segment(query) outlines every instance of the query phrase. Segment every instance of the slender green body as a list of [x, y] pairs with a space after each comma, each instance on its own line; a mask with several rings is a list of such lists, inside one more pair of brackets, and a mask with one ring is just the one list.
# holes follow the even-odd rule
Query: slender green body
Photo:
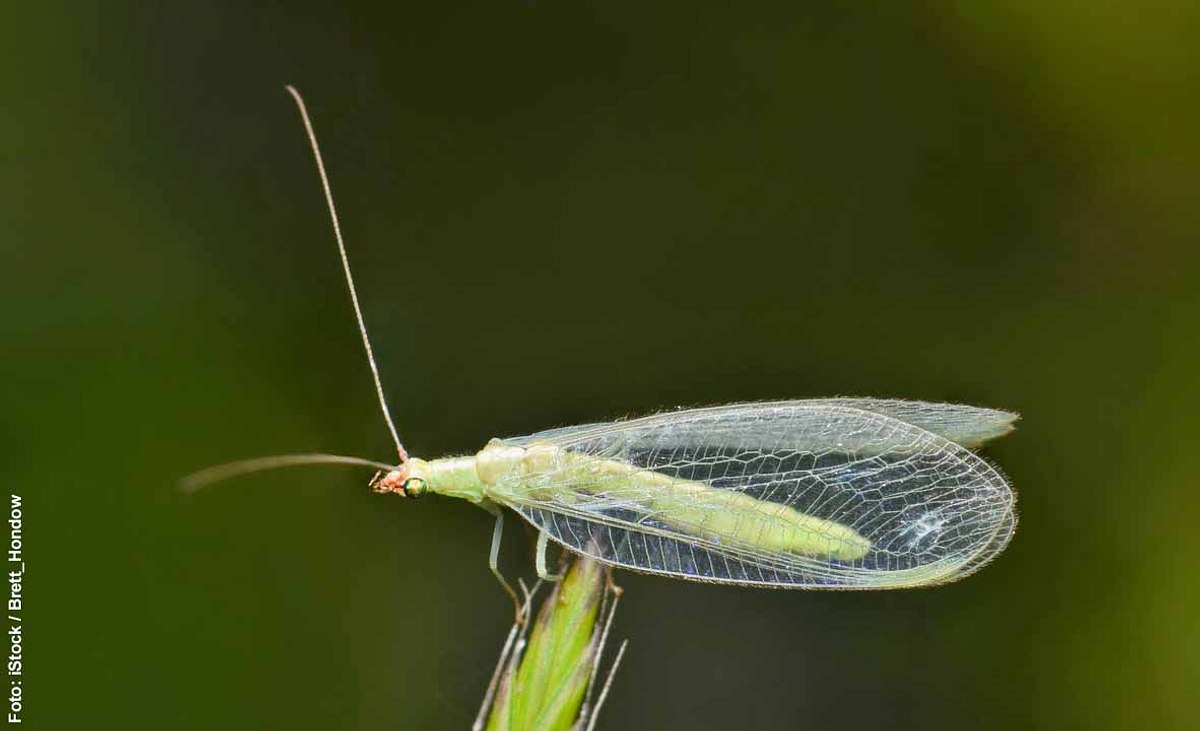
[[380, 470], [370, 485], [375, 492], [416, 499], [428, 491], [469, 501], [498, 516], [489, 564], [494, 568], [505, 505], [539, 530], [538, 574], [546, 579], [545, 550], [548, 540], [611, 566], [687, 580], [779, 588], [884, 589], [943, 583], [966, 576], [990, 561], [1009, 543], [1016, 525], [1015, 495], [1002, 474], [968, 448], [1011, 431], [1016, 414], [970, 406], [870, 399], [828, 399], [739, 404], [669, 412], [631, 420], [555, 428], [524, 437], [492, 441], [476, 454], [431, 460], [402, 457], [395, 466], [359, 458], [319, 454], [287, 455], [236, 462], [196, 473], [184, 483], [188, 490], [241, 473], [288, 465], [331, 463], [371, 466]]
[[[847, 526], [797, 511], [789, 506], [630, 465], [625, 462], [572, 452], [555, 445], [536, 443], [518, 446], [495, 440], [474, 456], [432, 460], [409, 459], [407, 476], [423, 479], [431, 492], [479, 503], [485, 500], [513, 506], [553, 500], [562, 505], [577, 502], [580, 495], [601, 495], [606, 499], [636, 505], [653, 514], [657, 521], [704, 539], [745, 548], [846, 560], [860, 559], [870, 548], [871, 542]], [[553, 482], [538, 479], [545, 474], [555, 474]]]

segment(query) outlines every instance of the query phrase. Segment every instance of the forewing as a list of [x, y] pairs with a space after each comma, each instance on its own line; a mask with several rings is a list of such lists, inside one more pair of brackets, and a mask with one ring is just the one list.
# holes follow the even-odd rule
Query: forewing
[[593, 423], [553, 428], [537, 432], [526, 436], [506, 438], [505, 442], [510, 444], [523, 445], [537, 441], [542, 442], [562, 442], [577, 434], [608, 426], [610, 422]]
[[[951, 581], [977, 569], [1005, 547], [1015, 527], [1014, 495], [1002, 476], [984, 460], [947, 438], [887, 415], [833, 401], [798, 401], [738, 405], [676, 412], [575, 430], [563, 430], [519, 443], [552, 445], [578, 456], [553, 468], [526, 476], [508, 504], [566, 547], [616, 566], [692, 580], [784, 587], [883, 588]], [[639, 493], [624, 485], [615, 499], [601, 488], [579, 486], [580, 462], [621, 463], [670, 477], [680, 485], [702, 484], [715, 491], [733, 491], [852, 528], [871, 543], [861, 558], [842, 560], [704, 538], [704, 530], [681, 529], [678, 521], [665, 521], [653, 490], [671, 490], [660, 481]], [[692, 492], [690, 497], [699, 509], [721, 502]], [[754, 535], [752, 525], [739, 534]]]
[[[737, 405], [733, 407], [716, 407], [716, 410], [732, 408], [772, 408], [842, 406], [883, 414], [934, 433], [963, 446], [974, 448], [1011, 432], [1019, 416], [1015, 413], [994, 409], [966, 405], [893, 399], [839, 398], [784, 401]], [[547, 429], [527, 436], [505, 439], [511, 444], [526, 444], [535, 441], [563, 441], [582, 433], [612, 425], [606, 422]], [[682, 444], [691, 439], [709, 439], [711, 435], [699, 434], [687, 429], [682, 429], [672, 436]], [[769, 432], [746, 434], [745, 441], [760, 437], [769, 441], [775, 437]], [[677, 413], [705, 412], [714, 409], [696, 409]], [[744, 441], [743, 446], [755, 446]]]
[[1019, 417], [1015, 413], [994, 409], [966, 405], [903, 400], [864, 398], [833, 398], [807, 402], [815, 404], [840, 405], [883, 414], [924, 429], [964, 446], [972, 448], [1010, 433]]

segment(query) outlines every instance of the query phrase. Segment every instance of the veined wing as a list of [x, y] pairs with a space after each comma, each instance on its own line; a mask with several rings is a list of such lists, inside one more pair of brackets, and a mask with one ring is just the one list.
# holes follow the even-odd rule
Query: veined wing
[[[811, 406], [844, 406], [886, 415], [929, 431], [966, 447], [974, 448], [1011, 432], [1018, 415], [1007, 411], [966, 405], [894, 399], [860, 398], [838, 398], [752, 403], [738, 406], [763, 408], [784, 407], [801, 404]], [[522, 437], [505, 439], [510, 444], [526, 444], [536, 441], [560, 441], [594, 429], [611, 426], [611, 423], [592, 423], [581, 425], [553, 428]], [[714, 435], [708, 432], [682, 429], [673, 436], [680, 440], [713, 439]], [[709, 409], [696, 409], [691, 411], [706, 411]], [[732, 408], [724, 406], [716, 409]]]
[[862, 398], [833, 398], [811, 401], [815, 404], [841, 405], [886, 415], [937, 434], [962, 446], [974, 448], [994, 439], [1002, 437], [1011, 432], [1019, 416], [1014, 413], [1001, 410], [965, 405], [904, 400]]
[[514, 478], [503, 501], [560, 544], [612, 565], [691, 580], [784, 587], [845, 588], [886, 588], [948, 582], [976, 570], [1003, 549], [1015, 529], [1014, 494], [1002, 476], [984, 460], [950, 440], [897, 418], [834, 400], [746, 404], [675, 412], [521, 441], [527, 449], [548, 449], [543, 469]]

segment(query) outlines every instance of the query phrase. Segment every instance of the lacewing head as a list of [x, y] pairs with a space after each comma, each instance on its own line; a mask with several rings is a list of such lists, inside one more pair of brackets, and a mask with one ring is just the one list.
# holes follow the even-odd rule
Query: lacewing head
[[428, 492], [428, 483], [421, 467], [424, 461], [412, 459], [388, 471], [380, 470], [371, 480], [370, 487], [373, 492], [383, 494], [389, 493], [408, 498], [420, 498]]

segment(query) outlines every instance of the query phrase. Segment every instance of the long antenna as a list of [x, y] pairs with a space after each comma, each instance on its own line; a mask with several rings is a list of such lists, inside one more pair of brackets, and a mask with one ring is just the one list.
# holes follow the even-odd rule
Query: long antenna
[[394, 466], [372, 460], [349, 456], [322, 454], [299, 454], [281, 455], [240, 460], [211, 467], [193, 473], [183, 479], [178, 486], [183, 493], [193, 493], [213, 483], [220, 482], [236, 476], [266, 470], [294, 466], [321, 464], [335, 464], [371, 467], [377, 470], [390, 471]]
[[408, 461], [408, 455], [401, 442], [391, 416], [361, 309], [344, 242], [330, 186], [316, 136], [304, 102], [298, 91], [292, 85], [286, 85], [286, 89], [295, 100], [307, 134], [316, 163], [330, 215], [340, 256], [358, 327], [366, 353], [374, 384], [382, 412], [402, 463]]

